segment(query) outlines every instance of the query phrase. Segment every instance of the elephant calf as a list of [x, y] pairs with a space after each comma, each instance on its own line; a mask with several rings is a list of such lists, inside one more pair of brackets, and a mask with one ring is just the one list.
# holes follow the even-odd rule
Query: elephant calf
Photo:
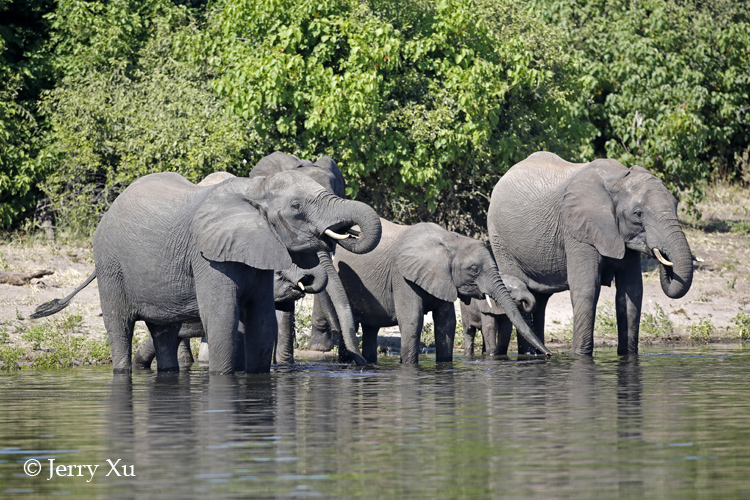
[[[474, 340], [477, 329], [482, 332], [483, 340], [482, 353], [486, 353], [491, 356], [507, 354], [513, 326], [503, 308], [493, 300], [484, 300], [472, 298], [469, 304], [461, 302], [460, 306], [464, 337], [464, 346], [466, 355], [472, 355], [474, 351]], [[524, 283], [512, 276], [502, 278], [505, 285], [515, 302], [528, 313], [534, 310], [535, 299]]]
[[398, 225], [381, 219], [382, 235], [378, 246], [367, 255], [358, 255], [340, 248], [335, 255], [339, 275], [349, 297], [356, 321], [363, 326], [363, 355], [368, 362], [377, 362], [377, 334], [380, 327], [399, 325], [401, 333], [401, 362], [417, 363], [419, 342], [425, 313], [432, 312], [435, 326], [436, 356], [438, 361], [452, 361], [456, 321], [454, 302], [458, 297], [467, 302], [472, 298], [484, 299], [487, 295], [500, 303], [520, 333], [542, 352], [550, 354], [529, 329], [504, 285], [490, 252], [482, 242], [446, 230], [436, 224], [422, 223], [411, 226]]

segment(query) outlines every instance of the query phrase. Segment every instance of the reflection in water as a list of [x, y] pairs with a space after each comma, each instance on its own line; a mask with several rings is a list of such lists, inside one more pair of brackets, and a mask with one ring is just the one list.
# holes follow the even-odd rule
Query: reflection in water
[[[0, 375], [0, 495], [45, 498], [57, 493], [77, 498], [272, 498], [292, 496], [407, 498], [626, 498], [703, 496], [739, 497], [750, 493], [748, 478], [750, 431], [748, 423], [750, 356], [737, 346], [726, 351], [704, 353], [701, 357], [646, 355], [623, 359], [605, 350], [592, 359], [560, 356], [550, 361], [526, 360], [457, 359], [444, 365], [427, 360], [417, 365], [402, 365], [387, 356], [379, 366], [362, 369], [334, 364], [305, 364], [276, 368], [267, 375], [212, 376], [200, 370], [171, 374], [139, 372], [129, 376], [113, 375], [106, 369], [82, 369]], [[79, 478], [29, 478], [23, 474], [23, 463], [31, 457], [51, 457], [64, 464], [101, 464], [91, 483]], [[106, 459], [134, 465], [136, 477], [106, 477]]]

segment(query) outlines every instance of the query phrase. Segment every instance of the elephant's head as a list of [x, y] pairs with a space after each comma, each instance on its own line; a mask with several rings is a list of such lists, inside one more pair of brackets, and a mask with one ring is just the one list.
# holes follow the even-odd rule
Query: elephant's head
[[396, 245], [396, 264], [399, 271], [407, 280], [411, 281], [430, 294], [444, 301], [452, 302], [459, 298], [468, 304], [472, 298], [482, 299], [491, 298], [501, 306], [520, 334], [541, 352], [550, 355], [549, 351], [532, 332], [524, 320], [501, 278], [495, 262], [490, 252], [482, 242], [444, 229], [436, 224], [428, 223], [421, 223], [413, 226], [401, 234]]
[[294, 264], [288, 268], [274, 273], [274, 300], [277, 310], [289, 311], [293, 310], [294, 302], [304, 297], [306, 293], [315, 294], [320, 292], [326, 287], [328, 280], [328, 276], [326, 271], [323, 267], [319, 265], [309, 269], [303, 269]]
[[332, 193], [340, 197], [345, 197], [345, 181], [342, 174], [335, 161], [327, 156], [323, 156], [313, 163], [309, 160], [302, 160], [293, 155], [277, 151], [262, 158], [253, 168], [249, 174], [249, 178], [266, 176], [283, 171], [297, 171], [306, 175], [312, 179]]
[[[283, 270], [291, 266], [294, 254], [314, 254], [321, 249], [332, 249], [337, 244], [354, 253], [364, 253], [373, 249], [379, 241], [381, 230], [379, 218], [372, 208], [363, 203], [337, 197], [302, 174], [293, 171], [279, 173], [266, 177], [250, 178], [230, 178], [219, 184], [207, 187], [205, 198], [193, 216], [191, 228], [197, 250], [208, 260], [241, 262], [259, 269]], [[359, 225], [360, 231], [350, 229]]]
[[[536, 304], [535, 298], [526, 285], [519, 279], [511, 275], [502, 276], [502, 280], [506, 288], [517, 306], [528, 313], [532, 312], [535, 308]], [[503, 308], [498, 305], [496, 301], [490, 299], [485, 301], [481, 300], [477, 301], [478, 308], [481, 313], [494, 315], [505, 314]]]
[[659, 259], [662, 290], [671, 298], [679, 298], [685, 295], [691, 286], [693, 273], [692, 254], [677, 217], [677, 201], [660, 180], [642, 167], [636, 166], [629, 169], [614, 160], [596, 160], [580, 171], [569, 185], [563, 199], [562, 211], [566, 230], [576, 239], [594, 245], [602, 256], [618, 259], [623, 258], [626, 247]]

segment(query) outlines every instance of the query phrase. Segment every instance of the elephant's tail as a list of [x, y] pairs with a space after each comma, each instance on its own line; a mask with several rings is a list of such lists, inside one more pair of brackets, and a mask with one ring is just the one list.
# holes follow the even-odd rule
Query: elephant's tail
[[94, 270], [88, 278], [70, 294], [62, 299], [55, 299], [39, 305], [29, 317], [31, 319], [35, 319], [48, 316], [56, 313], [65, 308], [73, 297], [79, 292], [93, 281], [96, 277], [96, 270]]

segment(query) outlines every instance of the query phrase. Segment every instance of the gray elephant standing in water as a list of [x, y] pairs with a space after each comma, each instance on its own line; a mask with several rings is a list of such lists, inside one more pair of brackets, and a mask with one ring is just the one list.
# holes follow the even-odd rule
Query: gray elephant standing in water
[[[611, 285], [614, 278], [616, 289], [616, 311], [618, 327], [618, 355], [637, 354], [643, 288], [640, 263], [640, 253], [659, 259], [662, 290], [671, 298], [680, 298], [690, 290], [693, 272], [692, 254], [677, 217], [677, 202], [659, 179], [641, 167], [627, 168], [615, 160], [600, 159], [584, 164], [569, 163], [553, 153], [537, 152], [510, 168], [494, 188], [488, 213], [488, 229], [492, 248], [501, 274], [514, 276], [522, 280], [536, 297], [533, 319], [536, 334], [543, 342], [545, 310], [549, 297], [554, 293], [570, 289], [574, 318], [572, 353], [592, 355], [595, 312], [601, 285]], [[519, 352], [533, 350], [519, 338]]]
[[[269, 371], [277, 326], [273, 301], [273, 271], [287, 269], [295, 262], [307, 268], [320, 252], [330, 251], [336, 243], [355, 252], [369, 252], [380, 239], [380, 221], [373, 209], [362, 203], [339, 198], [297, 172], [284, 172], [262, 178], [232, 178], [213, 186], [197, 186], [175, 173], [150, 174], [135, 181], [117, 198], [103, 217], [94, 235], [95, 272], [68, 297], [39, 306], [32, 317], [40, 317], [55, 313], [65, 307], [77, 292], [97, 277], [104, 321], [108, 333], [114, 372], [130, 372], [133, 327], [136, 320], [144, 320], [153, 338], [159, 370], [178, 370], [177, 352], [178, 332], [182, 323], [200, 320], [207, 334], [211, 352], [209, 368], [212, 373], [231, 373], [240, 369], [252, 373]], [[362, 228], [362, 238], [347, 239], [344, 234], [355, 224]], [[346, 339], [348, 349], [363, 363], [355, 338]]]
[[452, 361], [456, 321], [454, 302], [458, 297], [467, 302], [470, 298], [491, 297], [502, 305], [520, 333], [545, 354], [551, 354], [532, 334], [504, 285], [490, 252], [482, 242], [444, 229], [433, 223], [420, 223], [413, 226], [397, 225], [381, 218], [382, 236], [379, 245], [369, 254], [360, 256], [339, 248], [335, 256], [339, 275], [349, 297], [353, 312], [363, 331], [362, 351], [366, 361], [374, 363], [377, 359], [377, 336], [379, 328], [398, 325], [401, 332], [401, 362], [406, 363], [418, 362], [419, 343], [425, 313], [432, 312], [435, 327], [436, 359], [440, 362]]
[[[474, 343], [477, 330], [481, 331], [483, 341], [482, 352], [492, 356], [507, 354], [513, 326], [503, 308], [491, 299], [485, 300], [473, 298], [468, 304], [462, 301], [460, 307], [464, 338], [464, 347], [466, 355], [472, 355], [474, 351]], [[511, 276], [503, 276], [502, 279], [507, 289], [517, 305], [527, 313], [533, 311], [535, 304], [534, 296], [520, 280]]]

